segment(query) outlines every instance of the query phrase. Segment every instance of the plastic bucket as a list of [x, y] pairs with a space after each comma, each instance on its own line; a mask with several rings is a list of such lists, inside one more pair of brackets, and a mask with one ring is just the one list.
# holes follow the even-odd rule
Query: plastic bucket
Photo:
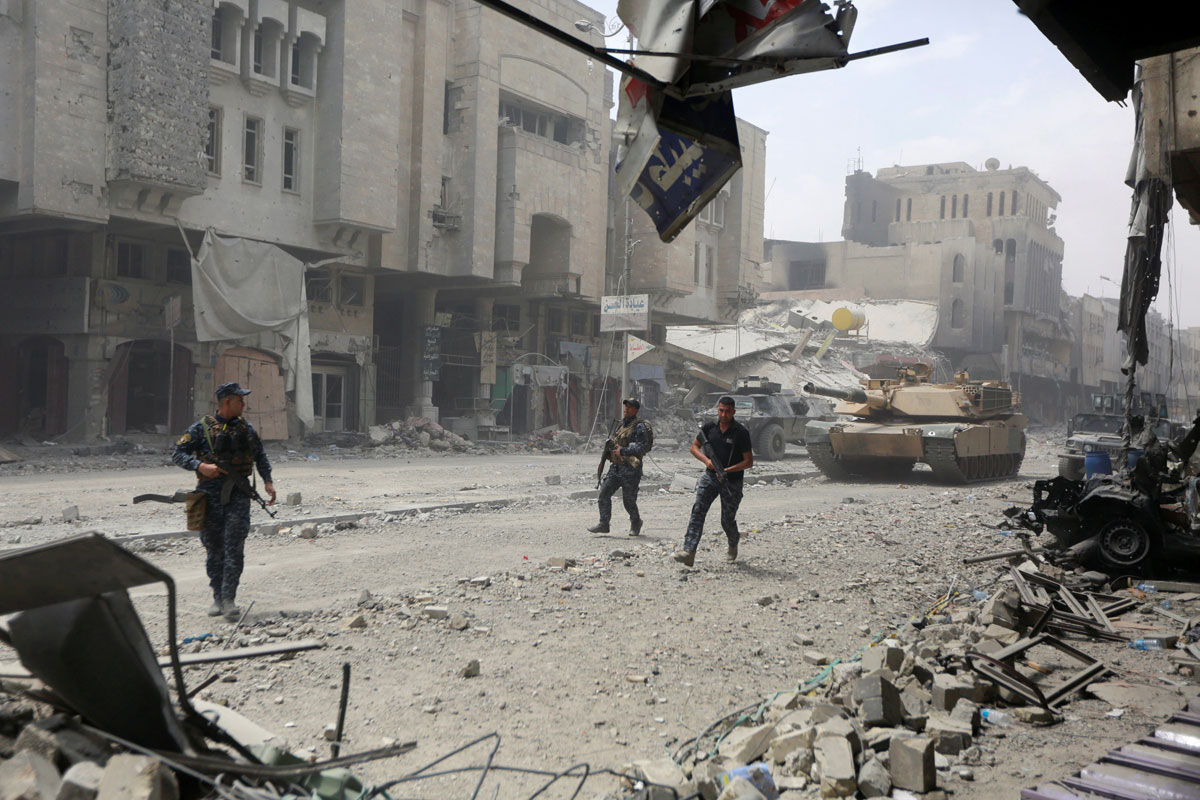
[[1112, 474], [1112, 466], [1111, 459], [1108, 453], [1104, 451], [1085, 452], [1084, 464], [1085, 468], [1085, 476], [1089, 478], [1097, 474]]
[[1126, 453], [1126, 465], [1128, 469], [1133, 469], [1144, 454], [1144, 449], [1132, 448]]

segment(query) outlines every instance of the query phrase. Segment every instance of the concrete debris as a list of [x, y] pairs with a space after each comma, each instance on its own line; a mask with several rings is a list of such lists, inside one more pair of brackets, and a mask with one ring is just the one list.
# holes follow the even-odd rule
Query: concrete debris
[[722, 740], [718, 748], [718, 752], [738, 764], [748, 764], [756, 760], [766, 752], [771, 743], [775, 730], [774, 725], [760, 725], [735, 728], [731, 733]]
[[316, 539], [318, 535], [318, 526], [314, 523], [305, 523], [300, 526], [298, 537], [302, 539]]
[[178, 786], [174, 773], [159, 760], [143, 755], [118, 754], [109, 759], [99, 786], [96, 800], [178, 800], [179, 794]]
[[56, 800], [95, 800], [104, 774], [104, 768], [98, 764], [90, 761], [83, 761], [73, 765], [64, 773]]
[[44, 756], [36, 752], [25, 750], [16, 753], [11, 759], [0, 761], [0, 800], [55, 800], [60, 789], [61, 781], [59, 774], [53, 763]]
[[69, 523], [77, 521], [80, 519], [80, 513], [78, 507], [75, 505], [71, 505], [63, 508], [61, 513], [63, 522]]
[[917, 737], [893, 739], [889, 751], [889, 772], [892, 784], [896, 787], [922, 793], [934, 790], [936, 783], [936, 773], [934, 763], [934, 740], [923, 736]]
[[302, 492], [291, 492], [286, 496], [285, 505], [292, 506], [298, 506], [302, 504]]
[[472, 659], [458, 673], [459, 677], [466, 678], [476, 677], [480, 675], [480, 663], [478, 659]]

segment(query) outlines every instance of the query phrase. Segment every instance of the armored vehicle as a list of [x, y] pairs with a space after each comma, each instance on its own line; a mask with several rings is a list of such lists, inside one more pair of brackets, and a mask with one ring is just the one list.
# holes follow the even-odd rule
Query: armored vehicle
[[805, 392], [840, 399], [834, 412], [857, 418], [832, 422], [809, 420], [805, 432], [806, 447], [816, 467], [833, 480], [861, 477], [896, 478], [909, 472], [918, 460], [929, 465], [938, 481], [957, 484], [1016, 475], [1024, 458], [1026, 417], [1019, 412], [1020, 395], [1000, 381], [970, 381], [966, 373], [956, 374], [954, 383], [936, 384], [930, 382], [931, 368], [924, 363], [900, 368], [897, 379], [864, 379], [862, 388], [844, 390], [805, 384]]
[[735, 400], [735, 419], [747, 427], [751, 435], [755, 459], [778, 460], [783, 458], [788, 441], [802, 445], [808, 409], [807, 401], [783, 389], [781, 385], [759, 376], [748, 376], [736, 380], [732, 392], [709, 393], [706, 397], [707, 407], [703, 415], [705, 420], [716, 420], [716, 406], [719, 398], [728, 394]]
[[[1093, 412], [1076, 414], [1069, 422], [1064, 450], [1058, 454], [1058, 471], [1060, 476], [1072, 480], [1082, 480], [1085, 476], [1085, 453], [1101, 451], [1108, 453], [1115, 466], [1124, 444], [1124, 396], [1108, 394], [1092, 394]], [[1134, 415], [1146, 415], [1146, 424], [1152, 426], [1158, 439], [1162, 441], [1170, 441], [1177, 432], [1178, 425], [1166, 419], [1166, 397], [1160, 394], [1152, 398], [1149, 392], [1134, 398]]]

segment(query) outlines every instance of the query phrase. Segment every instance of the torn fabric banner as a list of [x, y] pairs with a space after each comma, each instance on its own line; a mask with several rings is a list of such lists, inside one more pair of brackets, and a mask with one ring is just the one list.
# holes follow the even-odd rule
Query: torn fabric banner
[[686, 226], [742, 166], [736, 121], [731, 92], [684, 100], [671, 98], [636, 79], [626, 78], [622, 86], [618, 128], [633, 131], [622, 151], [616, 170], [618, 191], [629, 195], [651, 218], [662, 241], [669, 242]]

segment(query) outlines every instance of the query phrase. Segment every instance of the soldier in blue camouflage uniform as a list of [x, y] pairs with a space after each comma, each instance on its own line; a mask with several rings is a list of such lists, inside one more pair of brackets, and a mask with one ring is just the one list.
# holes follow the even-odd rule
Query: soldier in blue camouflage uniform
[[256, 466], [263, 480], [270, 504], [275, 504], [276, 494], [271, 475], [271, 466], [260, 439], [252, 425], [241, 416], [245, 406], [244, 396], [252, 393], [237, 383], [224, 383], [215, 390], [219, 408], [215, 414], [206, 416], [189, 427], [173, 448], [172, 460], [176, 465], [197, 473], [197, 489], [205, 493], [205, 525], [200, 537], [207, 553], [206, 567], [214, 602], [207, 614], [236, 621], [242, 613], [236, 604], [236, 595], [244, 562], [244, 546], [250, 525], [250, 494], [234, 486], [226, 487], [232, 480], [225, 476], [231, 471], [250, 479]]
[[608, 458], [612, 463], [601, 486], [598, 498], [600, 522], [587, 530], [594, 533], [607, 533], [610, 529], [612, 495], [620, 488], [625, 509], [629, 513], [631, 526], [630, 536], [639, 536], [643, 524], [637, 504], [637, 497], [642, 476], [642, 458], [650, 448], [650, 436], [647, 424], [637, 418], [641, 404], [635, 397], [623, 400], [623, 421], [613, 438], [615, 446]]

